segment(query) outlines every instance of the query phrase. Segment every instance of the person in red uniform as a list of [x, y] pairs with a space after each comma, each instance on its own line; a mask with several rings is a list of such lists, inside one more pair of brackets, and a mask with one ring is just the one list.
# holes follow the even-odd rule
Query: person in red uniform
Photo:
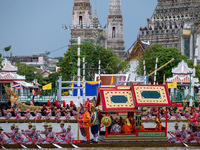
[[87, 108], [89, 112], [90, 105], [89, 98], [87, 98], [87, 101], [85, 103], [85, 108]]
[[157, 124], [155, 129], [158, 131], [161, 131], [162, 129], [162, 125], [158, 118], [155, 118], [155, 120], [156, 124]]
[[198, 125], [198, 117], [199, 117], [196, 109], [194, 107], [193, 109], [193, 117], [190, 118], [190, 122], [191, 121], [194, 128], [196, 129]]
[[89, 144], [90, 142], [90, 132], [89, 131], [91, 119], [90, 117], [90, 113], [88, 112], [88, 108], [86, 107], [85, 106], [84, 111], [85, 111], [83, 121], [83, 125], [85, 132], [87, 141], [84, 143]]
[[129, 120], [129, 118], [126, 118], [125, 122], [126, 120], [126, 124], [123, 125], [122, 130], [123, 133], [132, 133], [133, 132], [133, 128]]

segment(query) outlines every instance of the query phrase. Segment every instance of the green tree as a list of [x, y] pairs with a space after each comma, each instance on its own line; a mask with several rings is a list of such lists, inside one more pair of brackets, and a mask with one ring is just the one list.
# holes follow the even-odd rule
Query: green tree
[[44, 78], [45, 85], [46, 84], [52, 83], [52, 89], [56, 89], [56, 85], [55, 84], [58, 79], [58, 78], [60, 75], [60, 73], [59, 72], [53, 73], [49, 74], [48, 78]]
[[[17, 68], [18, 66], [17, 74], [22, 75], [24, 75], [26, 79], [25, 81], [28, 82], [34, 82], [32, 81], [36, 78], [37, 79], [39, 84], [43, 84], [43, 77], [41, 73], [42, 72], [39, 72], [35, 66], [23, 64], [18, 61], [16, 64]], [[37, 72], [35, 75], [34, 72]]]
[[[175, 58], [175, 61], [172, 62], [163, 68], [158, 71], [157, 70], [156, 82], [159, 82], [157, 83], [162, 84], [163, 82], [163, 77], [164, 73], [166, 78], [172, 77], [172, 68], [176, 67], [178, 63], [178, 62], [183, 61], [181, 60], [187, 61], [187, 57], [181, 54], [180, 50], [174, 47], [164, 47], [163, 45], [157, 44], [155, 44], [149, 47], [144, 50], [144, 54], [141, 58], [137, 59], [139, 60], [139, 65], [137, 66], [136, 73], [139, 75], [143, 75], [144, 73], [143, 59], [144, 60], [145, 60], [147, 74], [149, 74], [155, 70], [156, 59], [158, 56], [158, 68], [163, 65], [169, 61], [173, 58]], [[153, 75], [152, 76], [153, 78]]]
[[[99, 52], [100, 50], [101, 69], [101, 73], [105, 73], [112, 74], [118, 73], [119, 71], [126, 72], [129, 68], [129, 62], [125, 61], [121, 58], [115, 54], [113, 52], [111, 49], [107, 49], [103, 47], [98, 45], [94, 45], [93, 43], [89, 42], [87, 43], [85, 43], [81, 44], [81, 67], [82, 69], [82, 65], [83, 55], [86, 55], [86, 62], [87, 60], [86, 67], [86, 80], [89, 80], [94, 79], [94, 74], [97, 73], [98, 73], [98, 58]], [[58, 66], [61, 67], [61, 73], [65, 81], [66, 80], [70, 80], [72, 79], [72, 65], [71, 63], [73, 62], [74, 69], [73, 70], [74, 71], [73, 74], [77, 74], [77, 45], [74, 45], [68, 49], [64, 55], [64, 57], [59, 60]], [[73, 56], [75, 57], [71, 57], [71, 54], [75, 55]]]

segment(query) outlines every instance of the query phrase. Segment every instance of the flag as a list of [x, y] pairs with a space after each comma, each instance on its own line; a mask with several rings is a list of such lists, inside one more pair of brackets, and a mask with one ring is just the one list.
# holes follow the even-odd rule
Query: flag
[[[72, 83], [71, 88], [75, 87], [74, 86], [74, 83]], [[73, 82], [75, 79], [75, 74], [73, 77]], [[73, 92], [73, 89], [72, 90]]]
[[19, 90], [20, 88], [20, 83], [19, 83], [12, 85], [12, 88]]
[[168, 88], [177, 88], [177, 82], [173, 82], [173, 83], [168, 84]]
[[149, 76], [147, 74], [146, 79], [146, 83], [148, 86], [149, 80]]
[[112, 76], [110, 84], [110, 89], [112, 87], [113, 81], [113, 76]]
[[42, 87], [44, 91], [45, 90], [51, 90], [52, 88], [52, 83], [48, 83], [50, 84], [45, 85]]
[[[136, 81], [136, 77], [135, 75], [135, 80], [133, 81]], [[136, 85], [136, 83], [133, 84]]]

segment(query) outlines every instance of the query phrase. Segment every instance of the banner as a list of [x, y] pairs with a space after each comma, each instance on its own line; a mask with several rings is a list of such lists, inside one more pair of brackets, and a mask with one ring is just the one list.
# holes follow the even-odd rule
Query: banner
[[19, 83], [12, 85], [12, 88], [19, 90], [20, 88], [20, 83]]
[[51, 90], [52, 88], [52, 83], [50, 83], [48, 84], [43, 86], [42, 89], [45, 90]]
[[177, 88], [177, 82], [173, 82], [173, 83], [168, 84], [168, 88]]

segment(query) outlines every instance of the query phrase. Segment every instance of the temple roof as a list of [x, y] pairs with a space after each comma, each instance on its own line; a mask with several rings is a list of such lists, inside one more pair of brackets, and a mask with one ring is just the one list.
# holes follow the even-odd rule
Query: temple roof
[[138, 37], [137, 39], [127, 51], [127, 55], [126, 53], [127, 57], [128, 62], [129, 61], [134, 60], [142, 56], [143, 54], [144, 49], [149, 46], [149, 41], [148, 43], [141, 41]]
[[194, 71], [192, 70], [194, 69], [189, 68], [186, 62], [185, 63], [183, 59], [178, 65], [178, 67], [172, 69], [172, 73], [175, 74], [189, 74]]
[[[169, 83], [175, 82], [179, 83], [190, 84], [190, 75], [180, 76], [181, 75], [176, 75], [170, 78], [167, 78], [166, 82]], [[196, 84], [198, 84], [199, 80], [198, 78], [194, 78], [194, 82]], [[192, 81], [193, 79], [191, 79], [191, 83]]]
[[17, 67], [13, 66], [11, 63], [11, 62], [6, 59], [4, 59], [1, 64], [2, 64], [3, 68], [2, 66], [2, 70], [0, 70], [0, 72], [17, 72]]
[[10, 73], [4, 72], [0, 72], [0, 82], [3, 81], [25, 81], [25, 76], [22, 76], [15, 73], [9, 72]]

